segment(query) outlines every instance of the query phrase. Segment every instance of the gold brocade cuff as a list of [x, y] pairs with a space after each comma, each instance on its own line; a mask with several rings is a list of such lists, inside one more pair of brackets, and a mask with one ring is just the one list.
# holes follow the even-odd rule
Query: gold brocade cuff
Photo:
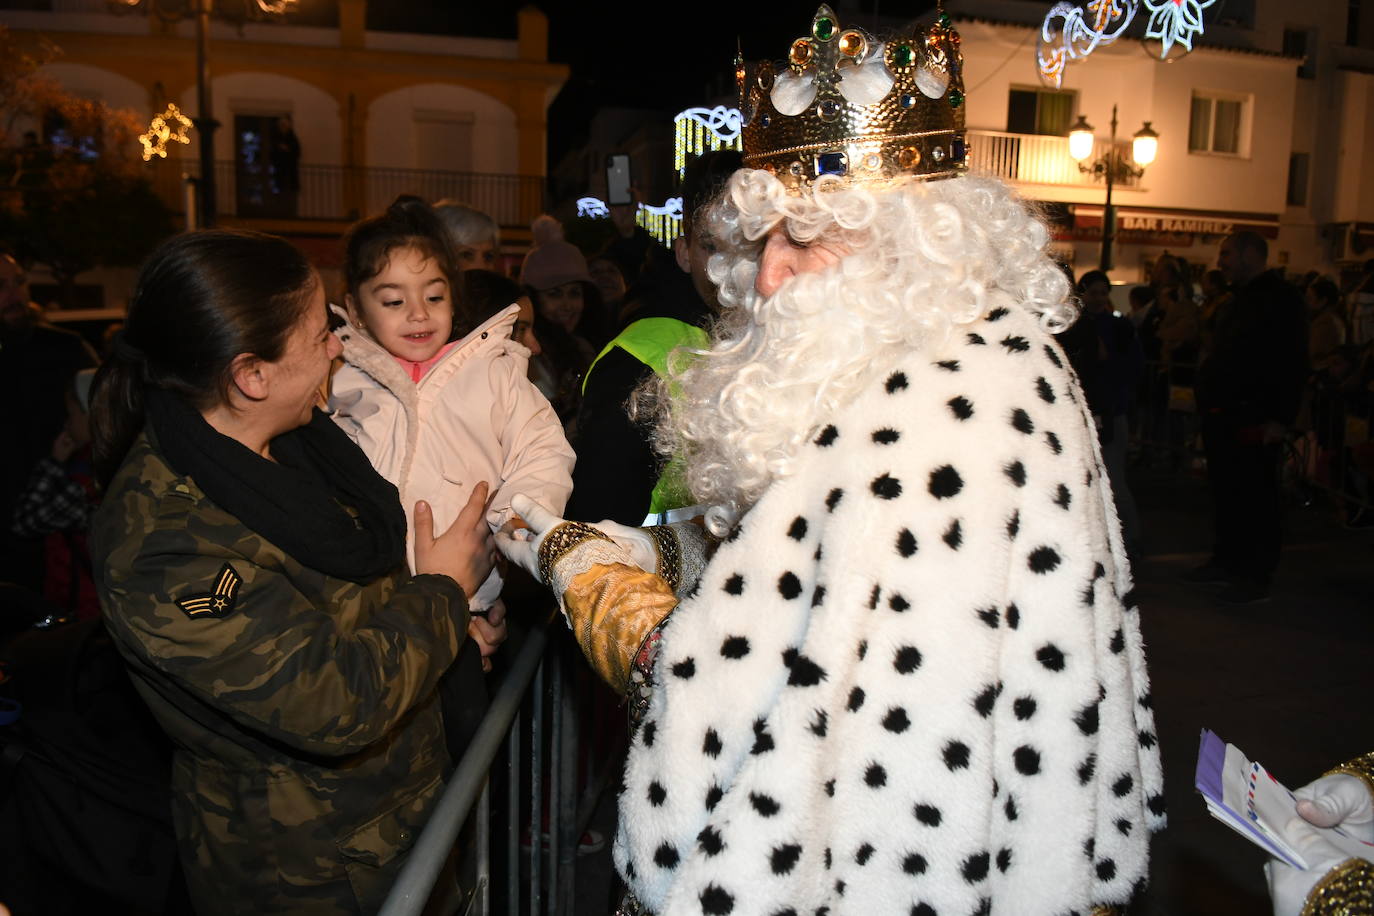
[[1370, 752], [1340, 765], [1323, 775], [1331, 775], [1342, 774], [1354, 776], [1362, 780], [1370, 794], [1374, 798], [1374, 752]]
[[633, 662], [645, 640], [676, 605], [676, 598], [661, 577], [627, 564], [615, 563], [594, 565], [571, 579], [563, 593], [564, 608], [575, 637], [589, 663], [617, 693], [624, 695], [630, 683]]
[[653, 542], [657, 558], [657, 571], [675, 594], [678, 590], [681, 578], [681, 554], [677, 538], [669, 526], [654, 526], [643, 529]]
[[552, 584], [554, 567], [564, 555], [586, 541], [591, 540], [611, 541], [610, 537], [588, 524], [580, 522], [564, 522], [554, 528], [545, 536], [538, 549], [538, 566], [541, 579], [546, 584]]
[[1368, 916], [1374, 912], [1374, 864], [1360, 858], [1350, 858], [1330, 870], [1310, 891], [1299, 916]]

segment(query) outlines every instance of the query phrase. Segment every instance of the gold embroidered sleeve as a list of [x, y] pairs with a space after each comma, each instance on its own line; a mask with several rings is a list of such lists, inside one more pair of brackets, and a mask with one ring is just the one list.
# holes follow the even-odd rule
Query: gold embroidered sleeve
[[1374, 911], [1374, 864], [1360, 858], [1350, 858], [1332, 869], [1313, 887], [1304, 904], [1300, 916], [1367, 916]]
[[676, 605], [677, 599], [665, 581], [659, 576], [628, 565], [616, 563], [594, 565], [570, 580], [563, 594], [564, 608], [578, 644], [593, 667], [613, 689], [624, 695], [630, 683], [631, 668], [643, 642]]
[[1350, 775], [1362, 780], [1367, 790], [1374, 796], [1374, 752], [1370, 752], [1338, 766], [1323, 775], [1334, 775], [1341, 774]]

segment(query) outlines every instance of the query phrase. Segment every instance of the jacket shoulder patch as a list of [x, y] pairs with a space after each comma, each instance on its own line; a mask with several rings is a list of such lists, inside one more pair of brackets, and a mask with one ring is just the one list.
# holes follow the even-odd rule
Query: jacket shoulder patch
[[212, 591], [190, 595], [175, 602], [190, 619], [197, 619], [208, 617], [217, 619], [226, 617], [233, 611], [238, 593], [243, 579], [227, 562], [220, 571], [215, 581]]

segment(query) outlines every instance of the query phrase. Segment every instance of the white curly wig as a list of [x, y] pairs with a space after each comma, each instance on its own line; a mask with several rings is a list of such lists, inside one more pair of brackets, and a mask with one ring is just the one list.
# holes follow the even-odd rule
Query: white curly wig
[[[837, 179], [822, 178], [810, 194], [789, 194], [775, 177], [763, 171], [741, 170], [732, 177], [720, 200], [705, 212], [705, 226], [720, 247], [708, 265], [723, 310], [706, 351], [679, 350], [670, 361], [667, 380], [654, 380], [650, 400], [657, 413], [656, 445], [663, 454], [683, 456], [687, 485], [697, 502], [707, 505], [707, 525], [722, 536], [773, 481], [791, 473], [795, 454], [821, 421], [851, 401], [868, 381], [903, 354], [937, 349], [956, 326], [972, 323], [997, 306], [1015, 304], [1036, 313], [1052, 332], [1074, 321], [1066, 276], [1044, 252], [1049, 235], [1044, 223], [1002, 181], [970, 176], [930, 182], [908, 180], [875, 189], [845, 186]], [[765, 236], [779, 223], [797, 243], [824, 242], [851, 252], [829, 269], [792, 277], [769, 298], [754, 289]]]

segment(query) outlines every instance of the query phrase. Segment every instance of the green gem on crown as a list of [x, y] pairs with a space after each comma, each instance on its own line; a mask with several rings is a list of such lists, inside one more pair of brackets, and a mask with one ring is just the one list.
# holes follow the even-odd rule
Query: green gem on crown
[[963, 93], [957, 90], [951, 90], [948, 96], [950, 104], [952, 108], [958, 108], [963, 103], [964, 99]]
[[939, 25], [944, 28], [949, 28], [951, 24], [950, 15], [942, 11], [938, 18]]
[[893, 53], [893, 61], [896, 66], [901, 67], [909, 66], [914, 61], [914, 54], [910, 44], [902, 43], [895, 46]]
[[813, 34], [816, 39], [820, 41], [828, 41], [834, 36], [835, 30], [835, 24], [833, 20], [827, 17], [822, 16], [817, 18], [813, 24]]

